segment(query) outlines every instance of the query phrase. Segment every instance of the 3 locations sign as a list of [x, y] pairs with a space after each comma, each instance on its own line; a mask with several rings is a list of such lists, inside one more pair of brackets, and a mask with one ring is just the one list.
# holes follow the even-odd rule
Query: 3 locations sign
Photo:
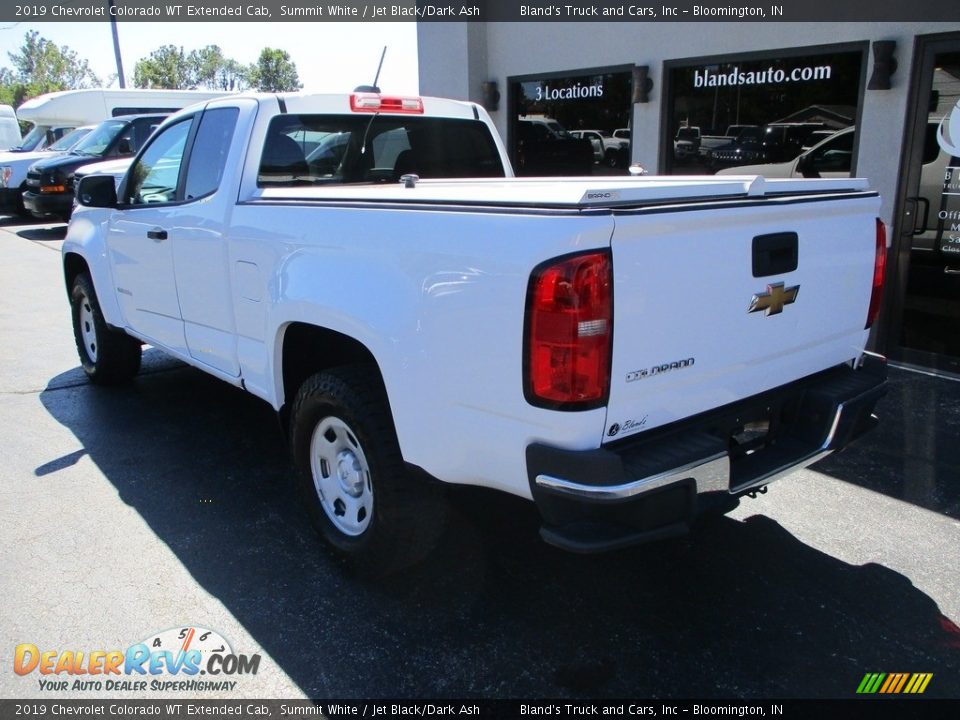
[[630, 155], [629, 121], [631, 112], [632, 70], [615, 69], [608, 72], [573, 73], [543, 77], [515, 78], [509, 84], [511, 104], [515, 111], [509, 133], [515, 170], [521, 175], [625, 174]]

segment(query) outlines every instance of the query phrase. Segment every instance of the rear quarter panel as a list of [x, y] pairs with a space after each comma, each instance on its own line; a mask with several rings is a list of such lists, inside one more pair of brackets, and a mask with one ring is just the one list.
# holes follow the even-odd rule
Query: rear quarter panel
[[533, 214], [459, 210], [387, 209], [250, 203], [235, 209], [231, 261], [245, 278], [238, 283], [237, 315], [244, 377], [270, 384], [277, 408], [283, 403], [282, 336], [290, 322], [304, 322], [340, 332], [366, 345], [377, 361], [385, 382], [404, 458], [447, 482], [487, 485], [529, 498], [524, 457], [527, 444], [538, 440], [579, 449], [596, 447], [603, 429], [604, 410], [560, 414], [528, 406], [522, 388], [523, 331], [527, 288], [531, 269], [550, 257], [609, 245], [613, 218], [600, 214]]

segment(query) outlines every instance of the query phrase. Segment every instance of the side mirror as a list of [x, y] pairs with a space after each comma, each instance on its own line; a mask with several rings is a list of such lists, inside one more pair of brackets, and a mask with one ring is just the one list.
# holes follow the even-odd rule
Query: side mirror
[[92, 175], [82, 178], [77, 189], [77, 200], [80, 205], [88, 207], [107, 208], [117, 207], [117, 196], [114, 175], [107, 174], [105, 175]]
[[814, 158], [812, 153], [808, 152], [798, 157], [796, 166], [803, 178], [816, 178], [820, 177]]

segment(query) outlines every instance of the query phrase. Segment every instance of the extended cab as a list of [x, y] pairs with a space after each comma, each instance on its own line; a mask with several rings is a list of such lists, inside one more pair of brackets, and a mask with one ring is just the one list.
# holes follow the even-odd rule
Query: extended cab
[[546, 541], [573, 551], [605, 550], [685, 532], [701, 513], [730, 510], [742, 496], [843, 446], [873, 424], [873, 406], [884, 390], [885, 365], [863, 350], [881, 295], [886, 244], [877, 195], [860, 180], [789, 180], [631, 177], [620, 178], [515, 179], [487, 113], [477, 104], [361, 93], [347, 96], [255, 95], [218, 100], [175, 114], [160, 127], [134, 161], [117, 191], [111, 175], [84, 177], [62, 254], [79, 358], [93, 383], [128, 381], [137, 371], [144, 341], [267, 401], [285, 423], [306, 507], [320, 532], [340, 552], [381, 569], [401, 566], [438, 536], [441, 483], [481, 485], [532, 500], [540, 512]]

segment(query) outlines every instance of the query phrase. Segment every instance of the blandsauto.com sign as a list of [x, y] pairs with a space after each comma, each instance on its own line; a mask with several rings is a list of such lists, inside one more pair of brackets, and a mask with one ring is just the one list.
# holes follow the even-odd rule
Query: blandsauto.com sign
[[695, 69], [693, 77], [693, 88], [731, 86], [729, 87], [777, 84], [830, 80], [832, 76], [832, 65], [827, 65], [798, 67], [791, 70], [769, 67], [759, 70], [744, 71], [735, 65], [730, 71], [721, 72], [713, 71], [709, 68]]

